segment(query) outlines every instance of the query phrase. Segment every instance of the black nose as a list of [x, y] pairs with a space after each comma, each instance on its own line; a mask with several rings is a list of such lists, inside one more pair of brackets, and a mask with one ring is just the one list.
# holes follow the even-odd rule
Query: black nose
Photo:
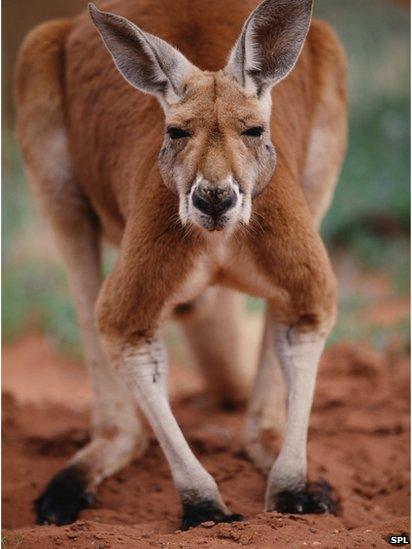
[[198, 186], [194, 191], [192, 197], [193, 205], [203, 213], [208, 215], [216, 219], [221, 216], [231, 208], [235, 206], [238, 197], [232, 188], [224, 189], [211, 189], [207, 187]]

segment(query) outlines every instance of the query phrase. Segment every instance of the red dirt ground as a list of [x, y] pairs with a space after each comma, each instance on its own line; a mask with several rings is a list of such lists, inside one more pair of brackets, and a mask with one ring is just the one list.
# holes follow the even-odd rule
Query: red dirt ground
[[153, 441], [146, 456], [105, 482], [99, 492], [95, 508], [83, 511], [79, 520], [69, 527], [35, 526], [31, 505], [48, 480], [87, 439], [87, 412], [90, 396], [89, 388], [82, 368], [55, 355], [48, 344], [39, 337], [29, 337], [4, 349], [3, 380], [3, 547], [47, 549], [52, 548], [138, 548], [161, 547], [179, 548], [247, 546], [258, 549], [291, 547], [354, 548], [389, 547], [386, 538], [390, 535], [409, 531], [409, 370], [407, 358], [394, 355], [383, 356], [358, 346], [340, 344], [327, 351], [321, 365], [309, 436], [309, 474], [314, 479], [323, 477], [333, 485], [340, 497], [341, 511], [339, 516], [297, 516], [263, 512], [265, 479], [250, 463], [236, 453], [236, 438], [242, 422], [242, 413], [224, 413], [209, 407], [194, 373], [174, 366], [171, 371], [175, 381], [171, 390], [176, 415], [191, 445], [202, 462], [217, 480], [224, 498], [233, 510], [248, 516], [247, 522], [196, 528], [186, 532], [179, 532], [179, 502], [166, 464], [157, 443]]

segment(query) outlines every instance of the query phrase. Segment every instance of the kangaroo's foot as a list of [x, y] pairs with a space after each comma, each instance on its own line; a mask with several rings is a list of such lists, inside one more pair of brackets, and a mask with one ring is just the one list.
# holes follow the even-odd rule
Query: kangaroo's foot
[[269, 498], [268, 511], [277, 511], [281, 513], [302, 514], [337, 514], [338, 508], [338, 503], [332, 488], [324, 479], [317, 482], [308, 482], [301, 489], [291, 490], [284, 490], [276, 494]]
[[181, 528], [182, 530], [186, 530], [192, 527], [194, 527], [204, 522], [211, 521], [215, 523], [219, 523], [223, 522], [226, 523], [242, 521], [246, 519], [240, 514], [231, 513], [228, 509], [224, 509], [214, 501], [205, 499], [194, 502], [187, 502], [183, 504], [183, 514]]
[[82, 510], [93, 505], [97, 488], [101, 481], [127, 465], [133, 458], [141, 456], [147, 447], [146, 435], [141, 432], [138, 439], [132, 434], [119, 434], [111, 440], [103, 439], [95, 439], [77, 453], [66, 467], [56, 474], [50, 481], [41, 495], [34, 502], [37, 524], [55, 524], [59, 526], [74, 522]]

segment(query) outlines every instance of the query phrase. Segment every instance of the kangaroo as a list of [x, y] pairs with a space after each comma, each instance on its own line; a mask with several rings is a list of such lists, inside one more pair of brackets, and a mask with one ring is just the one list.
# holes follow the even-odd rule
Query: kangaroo
[[[307, 432], [319, 360], [336, 315], [336, 281], [318, 229], [331, 201], [344, 156], [346, 144], [346, 61], [340, 43], [326, 23], [312, 19], [312, 0], [265, 0], [259, 5], [253, 0], [115, 0], [102, 4], [110, 13], [93, 6], [76, 19], [48, 21], [31, 31], [20, 48], [15, 78], [18, 136], [30, 182], [64, 260], [81, 333], [85, 362], [95, 390], [90, 443], [78, 452], [52, 480], [35, 503], [38, 523], [72, 523], [83, 508], [90, 505], [99, 483], [145, 452], [149, 440], [136, 407], [145, 416], [167, 459], [183, 507], [183, 530], [205, 521], [224, 522], [243, 520], [225, 505], [215, 481], [194, 456], [171, 410], [167, 390], [168, 364], [160, 330], [166, 317], [176, 315], [218, 400], [233, 405], [245, 398], [247, 388], [241, 364], [239, 306], [243, 293], [263, 298], [266, 304], [264, 338], [256, 377], [239, 443], [255, 465], [268, 473], [265, 510], [289, 513], [328, 513], [336, 511], [332, 489], [326, 484], [307, 480]], [[275, 460], [265, 449], [261, 436], [275, 418], [278, 367], [286, 382], [287, 410], [282, 449]], [[102, 281], [100, 250], [103, 239], [119, 247], [115, 269]]]

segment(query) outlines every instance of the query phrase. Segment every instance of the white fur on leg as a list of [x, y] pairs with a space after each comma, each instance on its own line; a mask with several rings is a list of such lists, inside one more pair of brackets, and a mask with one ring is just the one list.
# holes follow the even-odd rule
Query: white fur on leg
[[266, 496], [266, 508], [271, 511], [276, 494], [284, 490], [294, 490], [302, 488], [306, 480], [307, 464], [307, 434], [310, 414], [315, 386], [318, 363], [325, 344], [326, 334], [319, 331], [303, 332], [286, 325], [274, 323], [273, 328], [274, 340], [277, 357], [284, 373], [287, 385], [288, 403], [287, 418], [284, 442], [281, 451], [270, 472]]
[[167, 393], [167, 358], [163, 344], [157, 337], [144, 342], [138, 348], [129, 348], [117, 355], [116, 366], [135, 396], [139, 405], [150, 423], [169, 463], [175, 484], [181, 495], [189, 494], [194, 498], [206, 499], [217, 502], [225, 512], [229, 512], [220, 497], [217, 486], [213, 478], [202, 466], [193, 454], [178, 425], [171, 410]]

